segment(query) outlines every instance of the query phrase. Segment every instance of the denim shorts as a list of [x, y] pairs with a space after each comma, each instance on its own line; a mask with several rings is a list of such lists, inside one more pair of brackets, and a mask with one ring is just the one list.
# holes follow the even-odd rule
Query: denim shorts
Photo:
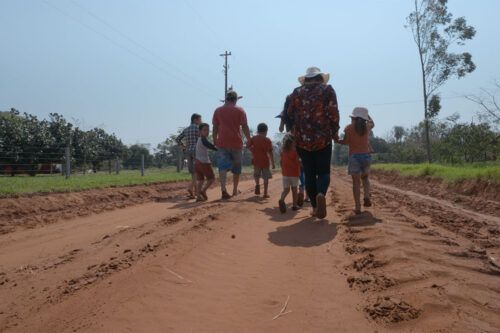
[[371, 155], [367, 153], [362, 153], [360, 154], [353, 154], [349, 156], [348, 169], [348, 175], [368, 173], [371, 163]]
[[242, 168], [242, 149], [234, 149], [218, 148], [217, 155], [217, 166], [220, 171], [227, 171], [231, 170], [233, 174], [241, 174]]

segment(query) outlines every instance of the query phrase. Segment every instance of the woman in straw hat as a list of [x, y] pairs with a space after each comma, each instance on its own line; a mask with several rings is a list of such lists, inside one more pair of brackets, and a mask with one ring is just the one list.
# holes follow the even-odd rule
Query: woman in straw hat
[[329, 79], [329, 74], [321, 72], [318, 67], [311, 67], [307, 69], [306, 74], [298, 78], [301, 86], [295, 89], [289, 97], [286, 115], [292, 125], [291, 131], [296, 141], [297, 151], [302, 161], [305, 174], [305, 186], [313, 208], [312, 215], [321, 218], [326, 217], [326, 196], [330, 182], [330, 169], [332, 149], [332, 139], [338, 138], [339, 116], [336, 94], [332, 86], [327, 84]]

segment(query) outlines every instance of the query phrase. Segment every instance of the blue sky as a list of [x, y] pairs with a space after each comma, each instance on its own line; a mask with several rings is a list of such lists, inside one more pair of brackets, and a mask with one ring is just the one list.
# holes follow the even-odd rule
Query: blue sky
[[[179, 127], [187, 124], [192, 113], [200, 113], [207, 122], [223, 96], [222, 51], [231, 50], [229, 82], [244, 97], [240, 104], [246, 109], [250, 125], [255, 128], [258, 122], [267, 122], [274, 133], [278, 125], [275, 115], [279, 113], [286, 95], [297, 85], [297, 78], [309, 66], [314, 65], [331, 74], [330, 82], [337, 92], [341, 114], [341, 126], [347, 125], [349, 112], [357, 105], [367, 106], [376, 122], [375, 135], [385, 136], [394, 125], [410, 126], [422, 119], [421, 89], [417, 53], [409, 30], [404, 28], [406, 15], [411, 11], [412, 0], [297, 1], [173, 0], [169, 1], [95, 0], [0, 0], [0, 111], [13, 107], [45, 118], [51, 111], [61, 113], [70, 120], [75, 119], [85, 128], [100, 126], [115, 133], [127, 143], [150, 143], [154, 146]], [[474, 73], [461, 80], [452, 80], [441, 89], [443, 100], [442, 117], [458, 112], [464, 120], [471, 120], [477, 107], [460, 97], [488, 86], [494, 78], [500, 78], [500, 22], [496, 16], [500, 11], [500, 0], [450, 0], [449, 8], [455, 16], [464, 16], [477, 30], [477, 37], [466, 45], [478, 67]]]

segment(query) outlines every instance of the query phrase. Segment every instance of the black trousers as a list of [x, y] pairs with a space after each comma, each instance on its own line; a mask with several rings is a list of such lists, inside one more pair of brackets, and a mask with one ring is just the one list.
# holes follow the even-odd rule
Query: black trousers
[[306, 191], [311, 201], [312, 206], [316, 208], [316, 198], [317, 194], [321, 193], [325, 195], [327, 194], [330, 183], [330, 174], [332, 150], [332, 146], [331, 144], [326, 147], [317, 151], [308, 151], [297, 147], [297, 151], [302, 161], [305, 175], [305, 185]]

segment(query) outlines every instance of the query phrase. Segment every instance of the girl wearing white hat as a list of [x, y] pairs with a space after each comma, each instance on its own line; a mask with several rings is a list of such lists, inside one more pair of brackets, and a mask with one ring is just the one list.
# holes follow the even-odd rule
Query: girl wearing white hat
[[369, 133], [374, 126], [374, 122], [369, 115], [367, 109], [363, 107], [355, 107], [351, 115], [351, 124], [347, 126], [344, 131], [344, 138], [337, 143], [344, 144], [349, 145], [349, 151], [348, 174], [352, 176], [353, 184], [353, 193], [355, 204], [355, 213], [360, 215], [361, 211], [360, 192], [361, 183], [363, 184], [364, 194], [364, 207], [371, 207], [369, 174], [371, 161], [371, 149], [369, 143]]

